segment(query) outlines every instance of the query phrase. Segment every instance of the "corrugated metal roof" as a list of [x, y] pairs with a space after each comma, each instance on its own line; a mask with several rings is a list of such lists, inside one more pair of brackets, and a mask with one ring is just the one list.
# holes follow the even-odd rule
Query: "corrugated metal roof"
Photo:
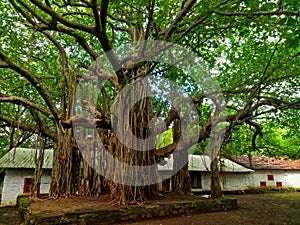
[[[209, 156], [203, 155], [189, 155], [189, 158], [188, 167], [190, 171], [211, 171], [210, 168], [211, 160]], [[221, 168], [220, 170], [227, 172], [254, 172], [254, 171], [250, 169], [236, 163], [228, 159], [222, 157], [221, 162]], [[162, 171], [165, 170], [173, 170], [173, 157], [170, 157], [170, 159], [166, 159], [167, 163], [164, 166], [160, 165], [158, 166], [158, 170]]]
[[[18, 149], [13, 149], [7, 153], [1, 158], [0, 159], [0, 168], [35, 168], [35, 163], [34, 159], [35, 155], [35, 149], [23, 148], [16, 148]], [[53, 151], [52, 149], [46, 149], [44, 155], [44, 159], [43, 168], [46, 169], [52, 169]]]

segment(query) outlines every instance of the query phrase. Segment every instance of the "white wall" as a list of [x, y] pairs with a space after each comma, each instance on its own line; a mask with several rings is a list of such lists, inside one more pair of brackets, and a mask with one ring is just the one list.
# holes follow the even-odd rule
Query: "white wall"
[[210, 188], [211, 184], [211, 177], [210, 173], [206, 172], [201, 172], [201, 179], [202, 189], [192, 188], [192, 191], [210, 191], [211, 187]]
[[[33, 178], [34, 173], [34, 169], [6, 169], [5, 174], [2, 193], [1, 204], [10, 205], [15, 205], [17, 196], [23, 194], [24, 186], [24, 182], [25, 178]], [[50, 184], [51, 178], [51, 171], [49, 170], [43, 170], [43, 174], [41, 180], [41, 186], [40, 190], [41, 194], [45, 194], [49, 193]]]
[[[223, 191], [224, 191], [245, 190], [253, 188], [253, 172], [249, 172], [239, 173], [235, 172], [237, 173], [231, 173], [221, 174], [220, 176], [221, 180], [221, 184]], [[202, 179], [202, 189], [197, 189], [193, 188], [192, 191], [210, 191], [211, 189], [211, 177], [210, 173], [204, 172], [201, 173]]]
[[[221, 176], [222, 183], [222, 187], [224, 191], [242, 190], [246, 190], [254, 188], [260, 188], [260, 182], [265, 181], [268, 187], [272, 188], [276, 188], [276, 182], [282, 182], [282, 188], [300, 188], [300, 170], [291, 171], [293, 170], [256, 170], [255, 172], [243, 173], [226, 173]], [[210, 191], [210, 173], [202, 173], [202, 190], [206, 191]], [[273, 175], [275, 181], [268, 181], [268, 175]], [[197, 190], [192, 191], [201, 191], [201, 189]]]
[[243, 173], [226, 173], [226, 174], [221, 176], [221, 178], [223, 186], [223, 190], [226, 191], [243, 190], [247, 190], [253, 188], [253, 172], [247, 172]]
[[[260, 187], [260, 182], [262, 181], [266, 181], [267, 187], [272, 187], [272, 188], [276, 187], [276, 182], [282, 182], [282, 188], [300, 188], [300, 171], [294, 170], [296, 171], [284, 170], [256, 170], [253, 176], [254, 176], [254, 185], [255, 189]], [[268, 181], [268, 179], [267, 175], [273, 175], [274, 177], [274, 181]]]

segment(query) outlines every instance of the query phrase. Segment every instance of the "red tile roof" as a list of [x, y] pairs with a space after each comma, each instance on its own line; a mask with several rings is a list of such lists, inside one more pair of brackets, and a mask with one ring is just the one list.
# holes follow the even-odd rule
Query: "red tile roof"
[[264, 156], [250, 156], [244, 155], [240, 156], [236, 155], [232, 157], [232, 160], [244, 166], [255, 170], [264, 169], [271, 169], [296, 170], [300, 170], [300, 160], [290, 160], [283, 157], [272, 158]]

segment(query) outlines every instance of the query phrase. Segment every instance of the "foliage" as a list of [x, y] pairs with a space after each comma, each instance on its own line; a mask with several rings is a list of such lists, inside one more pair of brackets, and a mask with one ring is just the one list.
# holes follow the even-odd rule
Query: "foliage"
[[[73, 101], [74, 93], [79, 90], [78, 84], [81, 78], [87, 78], [88, 68], [99, 56], [123, 44], [145, 40], [157, 40], [177, 43], [196, 53], [211, 71], [211, 76], [217, 79], [223, 91], [225, 101], [219, 102], [206, 96], [222, 94], [205, 92], [188, 73], [161, 63], [147, 62], [138, 63], [121, 61], [119, 53], [112, 51], [107, 60], [100, 63], [104, 67], [111, 67], [117, 64], [122, 66], [121, 70], [112, 72], [101, 68], [103, 77], [109, 78], [99, 94], [94, 121], [97, 128], [106, 145], [113, 145], [114, 136], [111, 124], [112, 117], [111, 107], [121, 90], [139, 78], [152, 74], [157, 82], [164, 78], [171, 80], [183, 90], [184, 94], [192, 99], [198, 111], [200, 127], [193, 127], [201, 132], [199, 137], [185, 138], [183, 149], [201, 143], [196, 152], [210, 142], [212, 125], [217, 125], [222, 136], [226, 126], [224, 149], [230, 154], [243, 153], [252, 154], [287, 155], [292, 158], [299, 158], [299, 96], [300, 72], [299, 0], [276, 1], [258, 0], [243, 1], [219, 0], [187, 1], [163, 0], [129, 1], [106, 0], [76, 1], [5, 0], [0, 3], [0, 75], [0, 147], [4, 146], [9, 149], [19, 145], [30, 146], [33, 136], [39, 134], [46, 138], [56, 149], [57, 156], [68, 156], [62, 163], [54, 162], [57, 166], [51, 186], [56, 195], [69, 195], [78, 191], [77, 176], [83, 171], [96, 181], [97, 177], [87, 168], [79, 169], [84, 164], [72, 158], [77, 156], [73, 152], [75, 145], [72, 123], [84, 120], [81, 115], [73, 115], [74, 105], [78, 104]], [[166, 95], [157, 95], [144, 101], [149, 106], [141, 108], [143, 100], [136, 105], [131, 128], [145, 138], [150, 132], [149, 122], [156, 117], [161, 117], [157, 124], [166, 123], [167, 129], [174, 127], [174, 122], [178, 117], [178, 113], [174, 112], [174, 102]], [[159, 136], [154, 156], [147, 159], [166, 157], [174, 150], [177, 141], [170, 138], [170, 129], [167, 134]], [[131, 151], [124, 150], [124, 146], [114, 143], [116, 156], [134, 158]], [[81, 181], [88, 185], [82, 192], [86, 194], [106, 189], [96, 185], [91, 181]], [[110, 188], [121, 196], [133, 196], [137, 189], [131, 189], [124, 195], [124, 187], [111, 185]], [[156, 90], [164, 91], [164, 87], [156, 84]], [[220, 108], [225, 108], [227, 115], [220, 113]], [[157, 129], [157, 135], [164, 131]], [[144, 109], [150, 110], [143, 115]], [[87, 189], [98, 186], [92, 191]]]
[[299, 150], [299, 137], [297, 133], [294, 133], [287, 129], [280, 128], [277, 123], [272, 122], [264, 123], [263, 135], [257, 139], [257, 149], [253, 149], [252, 140], [253, 131], [246, 125], [239, 127], [239, 129], [234, 131], [233, 136], [231, 142], [227, 144], [224, 148], [224, 154], [228, 154], [229, 157], [234, 154], [245, 155], [263, 155], [273, 157], [285, 156], [291, 159], [300, 159]]
[[172, 129], [168, 129], [168, 130], [161, 134], [157, 136], [157, 146], [155, 147], [160, 148], [161, 148], [169, 145], [173, 143], [173, 134]]
[[22, 207], [25, 207], [26, 208], [30, 206], [31, 202], [31, 201], [28, 196], [18, 196], [18, 205]]

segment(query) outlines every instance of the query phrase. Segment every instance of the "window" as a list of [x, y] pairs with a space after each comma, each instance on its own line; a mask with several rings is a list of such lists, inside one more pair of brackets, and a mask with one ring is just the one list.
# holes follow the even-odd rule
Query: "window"
[[266, 188], [267, 187], [266, 182], [267, 181], [260, 181], [260, 187], [262, 188]]
[[276, 188], [282, 188], [282, 182], [276, 182]]
[[274, 181], [274, 175], [267, 175], [268, 181]]
[[25, 178], [24, 182], [24, 186], [23, 193], [26, 194], [30, 194], [31, 189], [32, 189], [34, 179], [33, 181], [33, 178]]
[[191, 187], [194, 188], [202, 188], [201, 176], [201, 172], [197, 171], [191, 171], [190, 173], [191, 183]]
[[167, 180], [163, 180], [162, 183], [162, 191], [169, 192], [170, 192], [170, 179], [165, 179]]

